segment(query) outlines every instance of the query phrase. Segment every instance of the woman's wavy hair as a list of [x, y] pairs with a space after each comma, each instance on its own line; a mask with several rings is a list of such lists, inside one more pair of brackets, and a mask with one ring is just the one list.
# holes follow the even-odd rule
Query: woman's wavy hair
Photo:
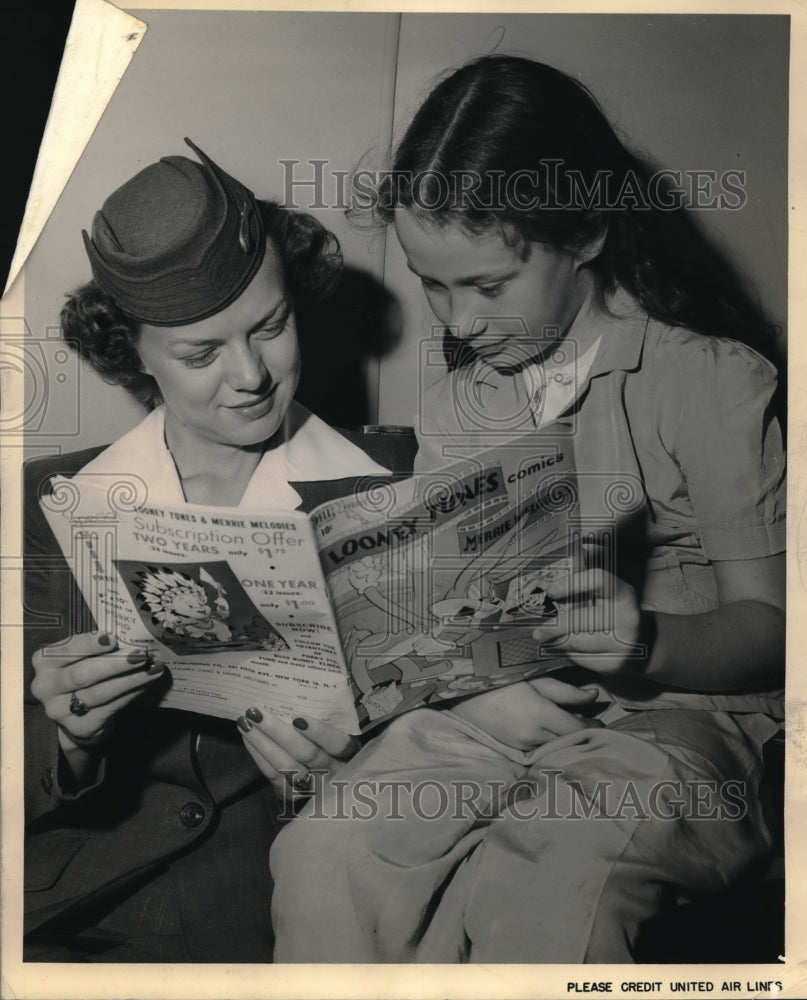
[[[63, 338], [80, 357], [86, 360], [105, 381], [124, 387], [149, 410], [163, 402], [154, 378], [143, 372], [137, 348], [139, 322], [121, 310], [115, 301], [92, 280], [68, 295], [61, 312], [61, 329]], [[322, 300], [333, 291], [341, 274], [342, 257], [338, 239], [310, 215], [285, 209], [274, 202], [258, 201], [263, 216], [267, 235], [278, 248], [292, 300], [310, 302]]]
[[[602, 248], [588, 266], [596, 278], [601, 304], [617, 284], [626, 288], [652, 318], [703, 334], [733, 337], [770, 356], [775, 329], [765, 323], [759, 309], [721, 254], [700, 233], [685, 209], [658, 206], [674, 204], [675, 193], [664, 179], [623, 145], [593, 96], [583, 85], [555, 68], [527, 58], [499, 55], [480, 58], [462, 67], [440, 82], [421, 105], [398, 147], [390, 171], [377, 189], [376, 213], [385, 224], [393, 221], [395, 208], [405, 208], [439, 225], [458, 222], [473, 234], [499, 226], [508, 243], [539, 242], [573, 254], [601, 239]], [[619, 204], [613, 205], [613, 193], [623, 194]]]

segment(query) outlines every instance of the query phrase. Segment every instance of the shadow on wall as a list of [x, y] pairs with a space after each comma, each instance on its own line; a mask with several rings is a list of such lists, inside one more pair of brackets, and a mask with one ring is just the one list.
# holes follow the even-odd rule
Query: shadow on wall
[[368, 361], [379, 359], [393, 351], [400, 340], [402, 329], [401, 311], [396, 299], [370, 274], [351, 267], [345, 267], [339, 285], [327, 299], [315, 304], [298, 303], [296, 311], [302, 362], [301, 381], [295, 398], [332, 426], [353, 429], [376, 421], [367, 384]]

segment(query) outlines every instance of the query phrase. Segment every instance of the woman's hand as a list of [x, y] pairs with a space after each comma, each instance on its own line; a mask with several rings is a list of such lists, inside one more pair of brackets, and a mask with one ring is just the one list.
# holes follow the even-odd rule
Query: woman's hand
[[237, 721], [245, 747], [258, 767], [282, 799], [308, 793], [313, 787], [312, 772], [324, 772], [331, 777], [358, 749], [360, 744], [357, 739], [325, 723], [306, 717], [296, 717], [291, 725], [270, 714], [252, 707]]
[[533, 680], [500, 687], [466, 699], [452, 706], [452, 711], [507, 745], [522, 750], [530, 750], [557, 737], [601, 724], [575, 713], [590, 707], [597, 698], [597, 689], [579, 688], [549, 676], [544, 676]]
[[635, 591], [631, 586], [610, 573], [593, 569], [572, 574], [570, 578], [553, 581], [550, 597], [559, 604], [557, 623], [539, 626], [533, 634], [542, 645], [561, 650], [575, 663], [598, 673], [615, 673], [641, 669], [650, 651], [642, 645], [642, 614]]
[[155, 661], [144, 651], [133, 647], [121, 648], [113, 635], [85, 633], [74, 635], [63, 641], [42, 647], [32, 656], [32, 663], [35, 675], [31, 685], [31, 692], [42, 705], [47, 716], [58, 726], [60, 745], [77, 782], [86, 776], [87, 758], [92, 750], [103, 744], [110, 734], [115, 714], [135, 699], [164, 672], [164, 664]]

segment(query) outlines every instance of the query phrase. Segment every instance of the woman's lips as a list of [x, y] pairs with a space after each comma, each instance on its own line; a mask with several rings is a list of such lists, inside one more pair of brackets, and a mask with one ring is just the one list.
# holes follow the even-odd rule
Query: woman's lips
[[243, 416], [254, 419], [268, 414], [271, 410], [274, 404], [274, 397], [279, 383], [275, 383], [268, 391], [248, 401], [241, 403], [228, 406], [228, 408]]

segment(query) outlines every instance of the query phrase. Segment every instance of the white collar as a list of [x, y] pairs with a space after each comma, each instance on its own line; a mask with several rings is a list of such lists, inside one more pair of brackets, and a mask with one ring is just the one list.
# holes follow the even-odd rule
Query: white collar
[[578, 395], [597, 355], [602, 337], [598, 335], [579, 358], [574, 351], [575, 341], [566, 338], [546, 362], [535, 362], [522, 369], [521, 373], [535, 421], [536, 427], [540, 428], [552, 422], [570, 407]]
[[[238, 507], [262, 509], [297, 509], [302, 498], [289, 484], [293, 482], [323, 481], [363, 475], [388, 474], [389, 470], [374, 461], [363, 451], [302, 406], [293, 401], [284, 425], [285, 440], [265, 453], [247, 485]], [[165, 409], [162, 405], [153, 411], [138, 425], [111, 445], [81, 470], [81, 474], [118, 474], [139, 476], [147, 485], [149, 497], [168, 505], [186, 505], [182, 487], [172, 456], [165, 442]]]

